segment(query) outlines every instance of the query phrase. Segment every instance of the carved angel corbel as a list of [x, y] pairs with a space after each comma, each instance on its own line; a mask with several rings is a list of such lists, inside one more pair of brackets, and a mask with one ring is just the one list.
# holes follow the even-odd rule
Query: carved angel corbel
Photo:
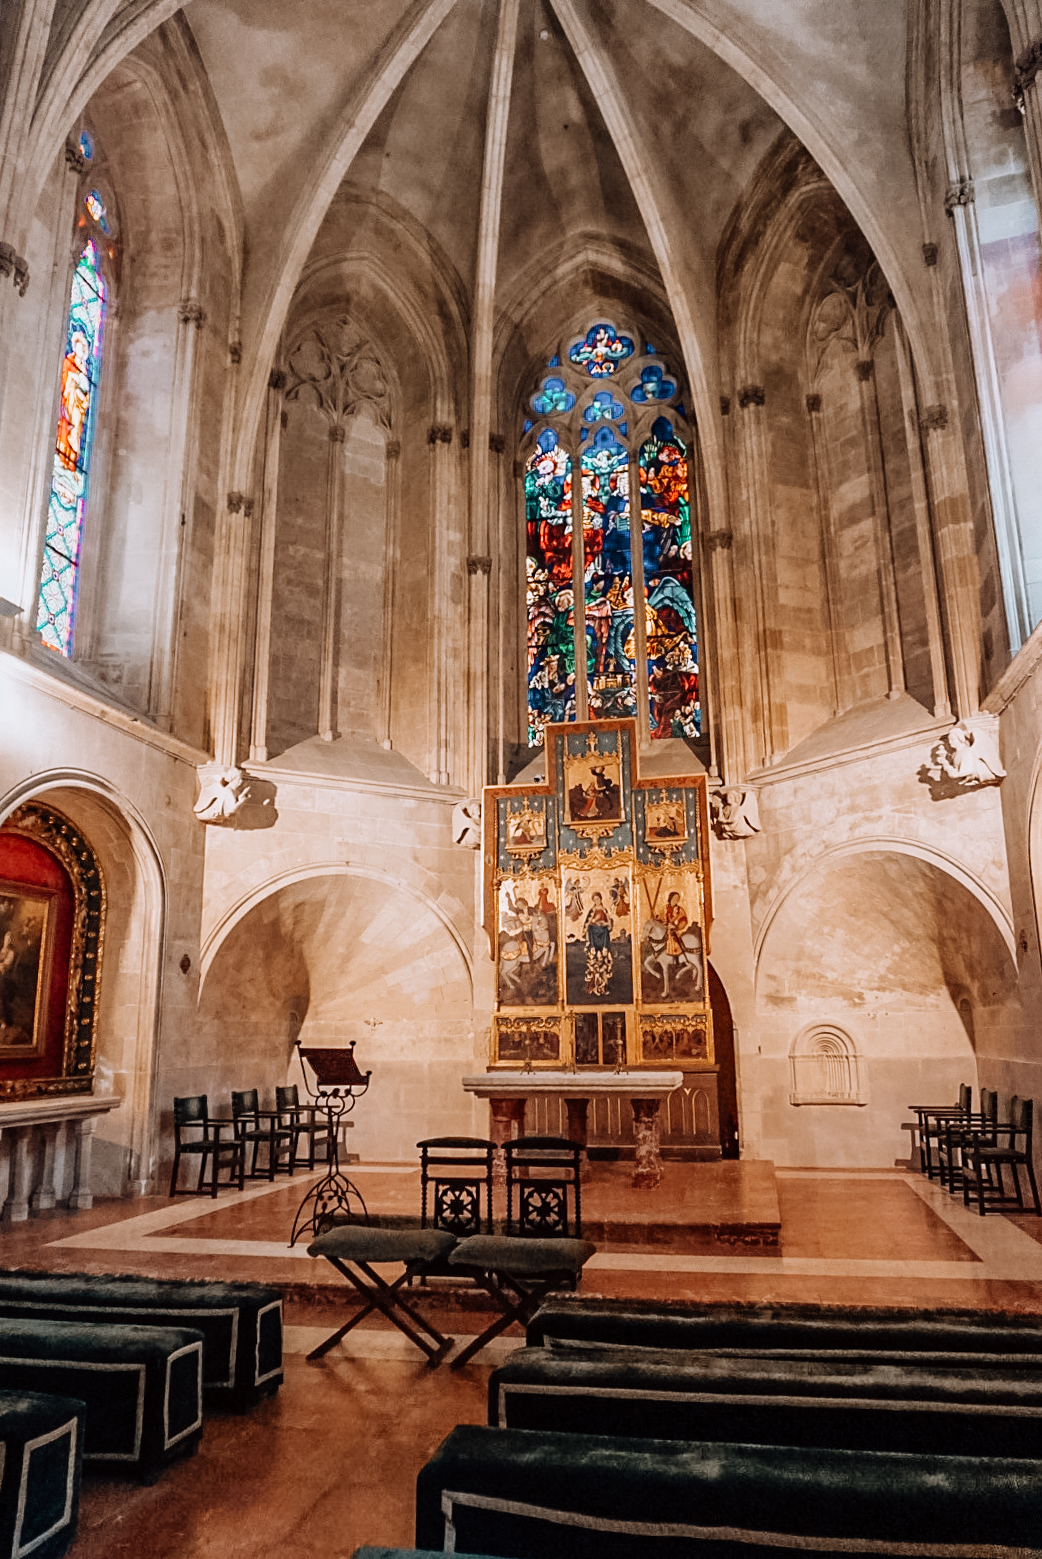
[[202, 823], [224, 823], [237, 814], [248, 799], [250, 792], [246, 778], [241, 769], [214, 762], [198, 766], [197, 773], [200, 784], [200, 793], [193, 809], [196, 816]]
[[928, 772], [937, 782], [945, 777], [963, 789], [972, 789], [1000, 783], [1006, 772], [1001, 762], [999, 751], [999, 723], [997, 715], [979, 713], [957, 721], [931, 752], [932, 767]]
[[451, 823], [453, 840], [456, 845], [475, 850], [480, 848], [482, 840], [482, 805], [479, 799], [469, 798], [456, 804], [453, 809]]
[[744, 790], [731, 786], [711, 795], [710, 802], [714, 827], [718, 838], [732, 840], [743, 839], [761, 831], [756, 790]]

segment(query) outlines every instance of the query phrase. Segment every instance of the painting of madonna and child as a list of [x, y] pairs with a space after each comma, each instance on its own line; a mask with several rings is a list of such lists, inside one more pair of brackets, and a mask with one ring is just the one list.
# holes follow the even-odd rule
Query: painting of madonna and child
[[594, 1004], [627, 1005], [633, 1002], [632, 933], [632, 886], [628, 867], [565, 871], [563, 893], [567, 1004], [581, 1006]]

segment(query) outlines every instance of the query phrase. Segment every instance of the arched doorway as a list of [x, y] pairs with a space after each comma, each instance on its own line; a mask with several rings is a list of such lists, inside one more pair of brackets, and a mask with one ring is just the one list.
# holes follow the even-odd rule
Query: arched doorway
[[737, 1159], [740, 1155], [740, 1146], [734, 1036], [734, 1028], [730, 1003], [723, 985], [711, 963], [708, 967], [708, 983], [710, 1006], [712, 1012], [715, 1060], [717, 1067], [717, 1097], [721, 1151], [721, 1156], [726, 1159]]

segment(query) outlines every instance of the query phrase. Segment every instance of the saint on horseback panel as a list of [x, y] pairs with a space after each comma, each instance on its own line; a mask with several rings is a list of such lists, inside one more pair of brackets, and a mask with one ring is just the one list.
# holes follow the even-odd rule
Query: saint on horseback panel
[[680, 867], [640, 872], [638, 901], [640, 932], [639, 956], [641, 1001], [646, 1005], [704, 1001], [705, 985], [701, 903], [701, 885], [694, 872]]

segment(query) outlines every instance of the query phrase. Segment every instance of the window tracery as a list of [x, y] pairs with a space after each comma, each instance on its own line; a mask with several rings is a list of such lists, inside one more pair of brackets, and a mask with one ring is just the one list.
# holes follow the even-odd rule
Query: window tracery
[[[701, 736], [698, 635], [689, 492], [689, 445], [679, 380], [646, 342], [642, 353], [635, 338], [602, 318], [548, 359], [528, 404], [521, 445], [526, 517], [528, 744], [541, 745], [546, 724], [579, 719], [636, 718], [652, 738]], [[637, 614], [634, 602], [644, 596], [644, 611]]]

